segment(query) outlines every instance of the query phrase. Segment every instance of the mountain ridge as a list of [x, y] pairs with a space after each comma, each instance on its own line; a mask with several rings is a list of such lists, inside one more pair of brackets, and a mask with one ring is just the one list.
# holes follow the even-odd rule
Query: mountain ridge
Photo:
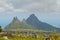
[[57, 28], [47, 23], [41, 21], [34, 15], [36, 14], [32, 14], [25, 20], [24, 18], [21, 22], [17, 17], [14, 17], [12, 21], [4, 28], [7, 29], [18, 29], [16, 28], [21, 29], [34, 29], [37, 30], [35, 29], [40, 30], [49, 31], [53, 31], [55, 28], [58, 32], [60, 29], [60, 28]]

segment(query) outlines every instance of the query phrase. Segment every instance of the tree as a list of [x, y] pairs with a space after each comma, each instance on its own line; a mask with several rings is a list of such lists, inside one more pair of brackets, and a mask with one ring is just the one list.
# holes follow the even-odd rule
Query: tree
[[0, 25], [0, 32], [2, 32], [2, 27]]

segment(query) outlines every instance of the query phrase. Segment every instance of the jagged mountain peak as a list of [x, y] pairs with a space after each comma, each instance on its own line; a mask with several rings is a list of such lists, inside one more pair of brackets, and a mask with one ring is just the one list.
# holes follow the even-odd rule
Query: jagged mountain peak
[[16, 17], [13, 17], [13, 20], [18, 20], [18, 19], [17, 15]]
[[16, 22], [19, 23], [20, 21], [17, 16], [15, 18], [14, 16], [12, 22]]
[[12, 21], [4, 28], [8, 29], [13, 29], [20, 28], [21, 27], [21, 23], [17, 16], [15, 17], [13, 17]]

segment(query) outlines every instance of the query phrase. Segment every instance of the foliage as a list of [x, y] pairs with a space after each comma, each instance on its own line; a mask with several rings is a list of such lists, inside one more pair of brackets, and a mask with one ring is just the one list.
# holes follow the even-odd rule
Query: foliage
[[0, 32], [2, 32], [2, 27], [0, 25]]
[[[46, 37], [39, 36], [39, 35], [38, 33], [37, 37], [33, 37], [29, 36], [28, 37], [24, 35], [18, 36], [18, 34], [17, 34], [13, 36], [12, 37], [9, 33], [8, 35], [10, 35], [6, 37], [10, 40], [46, 40]], [[52, 40], [60, 40], [60, 35], [55, 35], [58, 33], [54, 34], [49, 34], [49, 35], [48, 39], [49, 38]], [[0, 36], [0, 40], [5, 40], [4, 36], [2, 36], [4, 37]]]

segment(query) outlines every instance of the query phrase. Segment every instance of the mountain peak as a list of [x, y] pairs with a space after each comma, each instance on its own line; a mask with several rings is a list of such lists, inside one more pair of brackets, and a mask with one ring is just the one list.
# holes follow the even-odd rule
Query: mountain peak
[[18, 21], [20, 22], [17, 16], [13, 18], [13, 22]]
[[31, 14], [26, 21], [29, 21], [27, 20], [31, 21], [35, 21], [35, 22], [40, 20], [34, 15], [36, 14]]
[[4, 28], [9, 29], [7, 28], [12, 29], [20, 28], [21, 27], [21, 23], [20, 20], [16, 17], [14, 17], [12, 21]]
[[30, 17], [34, 18], [38, 18], [34, 15], [36, 14], [31, 14]]
[[29, 25], [33, 25], [34, 26], [39, 25], [40, 21], [39, 20], [35, 15], [36, 14], [31, 14], [26, 21]]
[[35, 14], [31, 14], [31, 16], [35, 16]]

